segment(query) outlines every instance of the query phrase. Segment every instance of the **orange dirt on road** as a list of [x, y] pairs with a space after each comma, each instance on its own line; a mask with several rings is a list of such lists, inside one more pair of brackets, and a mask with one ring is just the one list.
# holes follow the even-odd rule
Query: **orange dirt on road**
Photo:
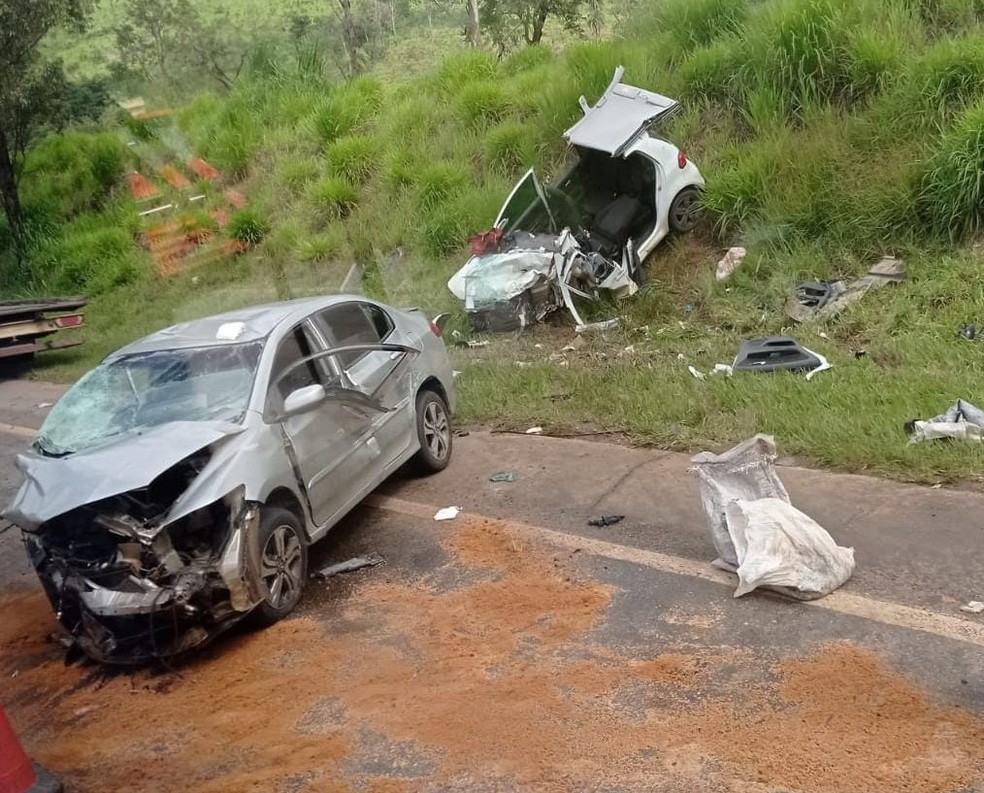
[[984, 783], [984, 721], [966, 712], [939, 705], [870, 652], [845, 644], [830, 645], [812, 655], [773, 662], [746, 648], [656, 647], [646, 656], [600, 642], [595, 635], [618, 591], [574, 574], [565, 559], [493, 522], [461, 522], [443, 540], [451, 561], [440, 575], [407, 582], [380, 569], [362, 578], [350, 598], [322, 620], [306, 616], [226, 639], [180, 669], [180, 675], [140, 673], [99, 678], [91, 668], [66, 667], [49, 635], [56, 623], [39, 592], [10, 595], [0, 602], [0, 698], [35, 758], [63, 774], [74, 793], [111, 790], [176, 791], [383, 791], [521, 789], [541, 791], [625, 790], [806, 791], [821, 793], [932, 793], [965, 790]]

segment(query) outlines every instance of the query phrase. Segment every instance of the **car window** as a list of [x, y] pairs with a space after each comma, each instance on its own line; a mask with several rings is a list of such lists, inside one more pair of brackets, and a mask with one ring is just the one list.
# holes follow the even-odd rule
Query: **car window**
[[281, 401], [294, 391], [305, 386], [322, 383], [316, 363], [312, 361], [295, 368], [285, 377], [278, 380], [281, 374], [292, 364], [313, 353], [318, 349], [303, 324], [294, 328], [279, 344], [272, 368], [271, 382], [274, 386], [274, 391], [279, 397]]
[[[393, 329], [393, 323], [387, 313], [377, 306], [371, 304], [354, 301], [331, 307], [319, 314], [319, 320], [329, 337], [332, 346], [343, 346], [378, 343], [387, 337]], [[347, 369], [368, 353], [362, 352], [349, 352], [337, 356], [343, 368]]]

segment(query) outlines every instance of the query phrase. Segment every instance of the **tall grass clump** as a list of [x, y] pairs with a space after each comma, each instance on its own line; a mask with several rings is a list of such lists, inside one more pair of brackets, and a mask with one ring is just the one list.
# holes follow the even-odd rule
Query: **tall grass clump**
[[905, 133], [916, 133], [940, 128], [950, 123], [961, 110], [984, 94], [984, 34], [979, 33], [955, 39], [942, 39], [910, 57], [897, 82], [897, 87], [888, 95], [879, 110], [885, 124], [895, 130]]
[[70, 217], [82, 211], [100, 208], [122, 178], [127, 163], [127, 153], [120, 139], [112, 133], [88, 133], [73, 132], [48, 136], [29, 152], [25, 162], [22, 177], [22, 196], [26, 203], [46, 207], [66, 217]]
[[270, 224], [266, 217], [254, 208], [247, 207], [234, 213], [229, 220], [228, 229], [229, 237], [248, 246], [255, 246], [264, 240], [270, 230]]
[[358, 193], [355, 187], [349, 180], [339, 176], [327, 176], [319, 181], [314, 187], [311, 194], [311, 199], [318, 214], [323, 218], [330, 221], [345, 218], [358, 205]]
[[484, 124], [494, 123], [502, 119], [510, 111], [510, 101], [504, 90], [495, 82], [477, 81], [464, 86], [461, 90], [458, 100], [458, 106], [462, 116], [466, 123], [472, 126], [480, 126]]
[[984, 228], [984, 98], [965, 111], [954, 126], [943, 138], [929, 161], [919, 195], [921, 213], [934, 233], [957, 241]]
[[530, 123], [518, 121], [506, 121], [490, 130], [486, 136], [484, 144], [485, 154], [489, 164], [496, 171], [508, 174], [514, 174], [532, 166], [535, 162], [537, 153], [536, 138], [536, 130]]
[[39, 245], [30, 255], [30, 266], [33, 276], [33, 286], [36, 290], [57, 294], [85, 294], [91, 297], [135, 280], [142, 271], [141, 253], [125, 224], [116, 224], [116, 216], [84, 215], [63, 227], [57, 236]]
[[326, 158], [330, 169], [336, 174], [347, 179], [354, 184], [360, 184], [369, 178], [376, 169], [378, 160], [378, 148], [376, 140], [370, 135], [347, 135], [336, 140], [326, 148]]
[[640, 28], [657, 35], [665, 34], [680, 52], [686, 52], [695, 48], [708, 45], [718, 38], [736, 33], [746, 16], [747, 0], [671, 0], [660, 4], [655, 4], [649, 18], [641, 21]]
[[448, 56], [441, 61], [436, 74], [436, 82], [442, 91], [448, 94], [456, 94], [466, 84], [477, 81], [484, 82], [492, 80], [496, 74], [496, 63], [491, 54], [480, 50], [471, 50]]
[[425, 166], [418, 172], [416, 180], [417, 195], [422, 207], [431, 208], [451, 197], [467, 183], [469, 175], [465, 169], [453, 163], [435, 163]]

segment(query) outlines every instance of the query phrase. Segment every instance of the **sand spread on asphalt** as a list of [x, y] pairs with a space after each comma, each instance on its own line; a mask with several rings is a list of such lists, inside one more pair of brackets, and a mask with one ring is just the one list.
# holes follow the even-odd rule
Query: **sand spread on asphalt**
[[[73, 793], [128, 789], [138, 791], [359, 791], [498, 790], [575, 791], [604, 789], [901, 793], [944, 793], [984, 784], [984, 722], [972, 714], [938, 704], [869, 651], [838, 643], [801, 658], [768, 659], [747, 648], [679, 646], [632, 652], [595, 638], [618, 591], [577, 574], [567, 556], [531, 544], [502, 524], [486, 521], [454, 525], [444, 539], [449, 564], [429, 577], [402, 581], [393, 566], [364, 575], [352, 594], [330, 614], [292, 618], [264, 631], [231, 635], [181, 667], [180, 676], [143, 672], [105, 678], [93, 667], [65, 666], [48, 636], [56, 627], [47, 603], [36, 590], [0, 598], [0, 699], [36, 759], [64, 774]], [[640, 628], [657, 617], [640, 613]]]

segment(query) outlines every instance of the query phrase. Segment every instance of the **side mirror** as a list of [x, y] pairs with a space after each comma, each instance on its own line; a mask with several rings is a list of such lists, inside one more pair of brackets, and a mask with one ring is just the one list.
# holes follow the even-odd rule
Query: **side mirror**
[[282, 413], [283, 418], [307, 411], [318, 405], [326, 399], [325, 388], [317, 383], [294, 390], [285, 398]]

